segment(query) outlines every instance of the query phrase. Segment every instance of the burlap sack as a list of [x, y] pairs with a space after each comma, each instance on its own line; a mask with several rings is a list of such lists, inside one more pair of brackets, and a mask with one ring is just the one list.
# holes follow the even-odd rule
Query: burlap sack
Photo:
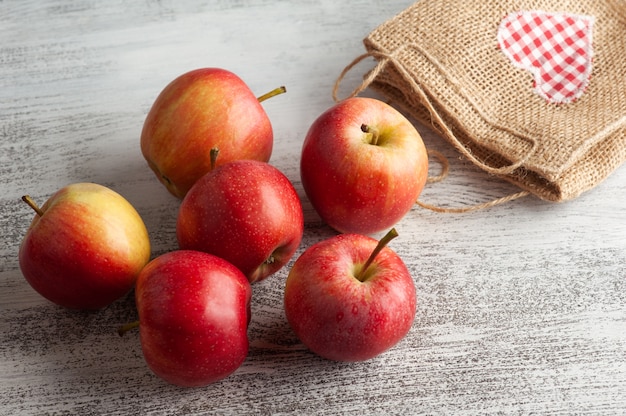
[[[347, 67], [346, 71], [364, 57], [373, 56], [378, 64], [365, 78], [360, 91], [369, 86], [380, 92], [420, 121], [430, 125], [476, 165], [515, 184], [527, 192], [549, 201], [571, 200], [598, 184], [626, 160], [626, 1], [615, 0], [420, 0], [373, 31], [364, 41], [367, 52]], [[539, 94], [531, 72], [514, 65], [498, 41], [498, 30], [506, 16], [521, 11], [538, 11], [557, 14], [561, 13], [591, 17], [593, 21], [591, 74], [585, 86], [570, 100], [550, 100]]]

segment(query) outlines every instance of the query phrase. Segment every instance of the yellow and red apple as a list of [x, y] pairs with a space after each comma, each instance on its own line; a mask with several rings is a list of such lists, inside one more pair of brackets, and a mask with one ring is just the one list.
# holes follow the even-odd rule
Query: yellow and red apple
[[23, 198], [37, 212], [22, 242], [19, 252], [19, 264], [24, 277], [37, 292], [54, 303], [68, 308], [81, 309], [98, 309], [106, 306], [129, 292], [134, 286], [137, 276], [150, 258], [150, 241], [144, 222], [133, 206], [117, 192], [101, 185], [90, 183], [75, 183], [62, 188], [49, 198], [40, 209], [28, 195]]
[[182, 199], [194, 183], [212, 168], [210, 154], [211, 148], [219, 148], [220, 156], [217, 165], [240, 159], [251, 159], [266, 162], [270, 159], [273, 146], [273, 131], [271, 123], [260, 101], [285, 91], [283, 86], [257, 98], [245, 82], [234, 73], [220, 68], [201, 68], [184, 73], [167, 85], [157, 97], [145, 119], [140, 141], [142, 154], [157, 177], [172, 194]]

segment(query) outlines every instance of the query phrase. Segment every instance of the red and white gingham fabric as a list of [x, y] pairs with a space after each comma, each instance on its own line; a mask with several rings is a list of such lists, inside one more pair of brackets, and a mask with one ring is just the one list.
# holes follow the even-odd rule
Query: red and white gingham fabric
[[568, 103], [580, 98], [587, 86], [591, 75], [593, 54], [592, 33], [594, 20], [593, 16], [576, 15], [565, 13], [549, 13], [541, 11], [522, 11], [508, 14], [500, 24], [497, 35], [499, 47], [515, 66], [532, 72], [534, 79], [534, 90], [548, 101], [554, 103]]

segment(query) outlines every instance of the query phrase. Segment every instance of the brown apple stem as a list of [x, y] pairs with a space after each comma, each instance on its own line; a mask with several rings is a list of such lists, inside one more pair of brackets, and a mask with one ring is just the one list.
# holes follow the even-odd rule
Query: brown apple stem
[[379, 134], [379, 130], [374, 127], [370, 126], [366, 124], [362, 124], [361, 126], [361, 130], [365, 133], [367, 133], [372, 134], [370, 138], [369, 143], [373, 145], [377, 145], [378, 144]]
[[135, 328], [139, 327], [140, 322], [139, 321], [136, 321], [125, 324], [118, 328], [118, 333], [120, 337], [125, 335], [124, 334], [127, 332]]
[[214, 169], [216, 165], [217, 159], [219, 152], [219, 148], [215, 147], [210, 150], [210, 167], [212, 171]]
[[26, 203], [35, 211], [37, 215], [41, 217], [44, 213], [41, 209], [34, 201], [29, 195], [24, 195], [23, 197], [22, 195], [22, 200]]
[[381, 238], [369, 257], [360, 270], [356, 277], [360, 282], [364, 281], [366, 274], [367, 269], [368, 269], [378, 254], [387, 246], [390, 241], [398, 236], [397, 230], [393, 227], [386, 235]]
[[277, 95], [281, 94], [286, 92], [286, 88], [285, 86], [281, 86], [269, 92], [258, 97], [257, 100], [260, 102], [262, 102]]

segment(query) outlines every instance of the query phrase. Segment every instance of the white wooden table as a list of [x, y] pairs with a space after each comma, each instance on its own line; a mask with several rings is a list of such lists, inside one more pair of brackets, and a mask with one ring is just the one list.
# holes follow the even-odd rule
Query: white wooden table
[[[404, 258], [415, 279], [419, 300], [416, 322], [408, 336], [392, 350], [368, 362], [353, 364], [331, 363], [308, 352], [290, 332], [282, 307], [283, 286], [289, 267], [254, 287], [249, 357], [236, 373], [219, 383], [200, 389], [175, 388], [152, 375], [143, 361], [137, 332], [119, 338], [116, 327], [137, 318], [132, 294], [100, 312], [71, 312], [54, 306], [35, 293], [21, 276], [16, 252], [34, 213], [19, 198], [27, 192], [41, 203], [62, 185], [87, 180], [112, 187], [136, 206], [150, 230], [154, 256], [176, 248], [175, 221], [178, 203], [157, 181], [140, 154], [139, 137], [145, 115], [159, 91], [176, 76], [196, 67], [219, 66], [237, 73], [259, 94], [284, 84], [289, 92], [264, 103], [275, 128], [275, 148], [271, 162], [291, 179], [303, 198], [307, 231], [299, 251], [334, 233], [319, 220], [303, 194], [298, 169], [300, 145], [311, 122], [332, 103], [331, 89], [340, 71], [363, 50], [361, 40], [378, 25], [410, 5], [410, 1], [323, 0], [294, 2], [264, 0], [218, 1], [60, 1], [4, 0], [0, 8], [0, 414], [185, 414], [559, 414], [626, 415], [626, 168], [619, 169], [598, 187], [570, 203], [554, 204], [529, 197], [483, 211], [464, 214], [439, 214], [416, 207], [396, 226], [401, 236], [390, 244]], [[477, 170], [426, 128], [419, 126], [428, 147], [440, 150], [450, 158], [452, 170], [446, 181], [427, 186], [421, 198], [427, 203], [462, 207], [513, 193], [514, 187]], [[368, 62], [345, 79], [346, 87], [356, 85]]]

